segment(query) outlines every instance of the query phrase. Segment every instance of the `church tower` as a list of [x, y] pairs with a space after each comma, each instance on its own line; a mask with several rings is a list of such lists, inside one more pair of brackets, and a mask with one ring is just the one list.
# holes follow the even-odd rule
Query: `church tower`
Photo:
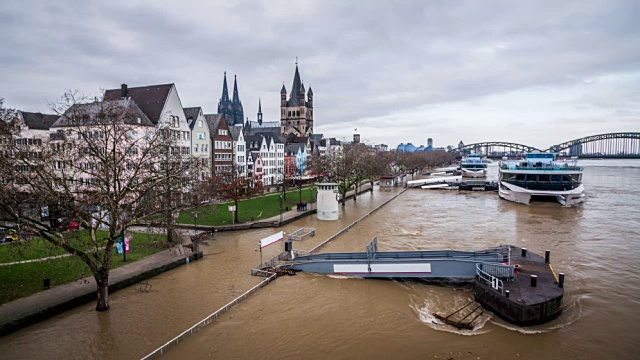
[[290, 133], [297, 137], [310, 137], [313, 133], [313, 93], [310, 87], [307, 93], [301, 80], [297, 62], [293, 82], [288, 101], [287, 98], [287, 91], [283, 83], [281, 91], [281, 131], [283, 136], [287, 137]]
[[226, 72], [224, 73], [223, 88], [223, 92], [218, 104], [218, 109], [217, 113], [225, 115], [230, 127], [237, 124], [243, 124], [244, 118], [243, 107], [241, 102], [239, 98], [237, 82], [236, 76], [234, 76], [234, 80], [233, 99], [229, 98], [227, 82], [226, 76]]

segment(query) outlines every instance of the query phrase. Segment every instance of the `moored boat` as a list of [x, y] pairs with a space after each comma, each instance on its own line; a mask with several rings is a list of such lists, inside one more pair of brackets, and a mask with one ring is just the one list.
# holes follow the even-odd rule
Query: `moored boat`
[[467, 157], [463, 158], [460, 164], [460, 169], [462, 177], [475, 178], [486, 177], [487, 171], [487, 161], [482, 159], [479, 154], [472, 154]]
[[532, 198], [554, 198], [564, 206], [572, 206], [583, 202], [585, 197], [582, 182], [583, 167], [577, 167], [577, 158], [566, 161], [558, 161], [554, 153], [528, 153], [523, 160], [504, 160], [500, 162], [498, 179], [499, 185], [499, 196], [503, 199], [519, 203], [529, 204]]

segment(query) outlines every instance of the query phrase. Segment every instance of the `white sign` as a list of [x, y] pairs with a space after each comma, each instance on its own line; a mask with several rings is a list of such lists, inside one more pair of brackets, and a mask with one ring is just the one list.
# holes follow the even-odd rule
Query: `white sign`
[[284, 232], [282, 231], [267, 237], [261, 240], [260, 239], [260, 244], [261, 248], [263, 248], [273, 244], [284, 239]]
[[235, 205], [233, 206], [228, 206], [228, 211], [232, 212], [236, 211], [236, 207]]
[[377, 273], [400, 274], [431, 274], [431, 263], [417, 263], [419, 264], [411, 263], [401, 263], [397, 264], [370, 264], [371, 272], [368, 271], [368, 264], [335, 264], [333, 267], [334, 273], [361, 274]]

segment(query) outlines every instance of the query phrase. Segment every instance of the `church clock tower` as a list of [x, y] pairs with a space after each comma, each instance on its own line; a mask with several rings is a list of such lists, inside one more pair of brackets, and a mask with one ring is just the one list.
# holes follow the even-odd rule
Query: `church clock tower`
[[281, 91], [281, 129], [282, 135], [286, 137], [292, 134], [297, 137], [310, 137], [313, 133], [313, 92], [311, 88], [307, 92], [302, 81], [301, 81], [297, 62], [291, 91], [287, 101], [287, 91], [283, 83]]

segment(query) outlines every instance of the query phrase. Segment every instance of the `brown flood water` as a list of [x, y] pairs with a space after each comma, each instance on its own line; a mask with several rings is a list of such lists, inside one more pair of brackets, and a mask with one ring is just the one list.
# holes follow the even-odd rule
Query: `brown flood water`
[[[586, 204], [566, 209], [555, 203], [535, 203], [528, 207], [500, 200], [496, 193], [465, 193], [411, 189], [324, 248], [322, 252], [361, 251], [374, 236], [378, 236], [380, 250], [451, 249], [472, 250], [510, 243], [541, 253], [549, 248], [555, 270], [566, 273], [565, 310], [561, 317], [545, 325], [526, 328], [512, 326], [487, 313], [474, 331], [459, 331], [433, 323], [430, 313], [451, 311], [473, 297], [471, 288], [434, 286], [418, 282], [372, 280], [311, 274], [283, 277], [256, 293], [212, 324], [169, 351], [167, 359], [219, 358], [224, 359], [478, 359], [640, 359], [640, 248], [640, 190], [635, 184], [640, 176], [640, 160], [581, 161], [585, 168]], [[96, 314], [91, 303], [0, 339], [0, 359], [66, 358], [135, 359], [144, 356], [262, 280], [250, 276], [250, 268], [258, 263], [257, 240], [276, 231], [265, 230], [219, 234], [205, 249], [205, 258], [149, 280], [154, 290], [145, 294], [132, 287], [113, 294], [109, 312]], [[377, 190], [360, 196], [356, 205], [350, 200], [339, 222], [319, 222], [313, 216], [284, 227], [288, 233], [302, 227], [316, 227], [317, 236], [294, 244], [295, 249], [310, 249], [394, 194]], [[489, 177], [496, 177], [496, 166], [490, 166]]]

